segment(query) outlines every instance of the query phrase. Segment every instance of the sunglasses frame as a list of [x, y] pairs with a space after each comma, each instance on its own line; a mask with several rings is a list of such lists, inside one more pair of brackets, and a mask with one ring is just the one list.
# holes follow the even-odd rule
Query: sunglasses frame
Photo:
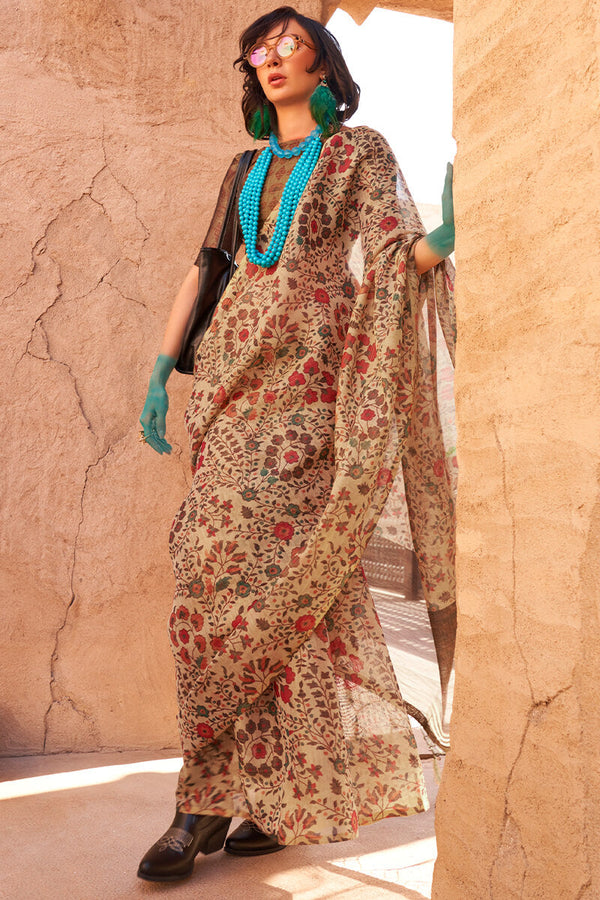
[[[247, 54], [245, 58], [249, 65], [256, 69], [262, 68], [266, 63], [268, 59], [270, 50], [274, 48], [280, 59], [285, 60], [291, 58], [299, 48], [298, 44], [303, 44], [311, 50], [317, 50], [304, 39], [298, 35], [290, 33], [286, 33], [281, 35], [276, 39], [270, 42], [262, 41], [254, 45]], [[278, 45], [286, 38], [292, 38], [295, 43], [293, 50], [288, 56], [282, 56], [277, 49]], [[251, 62], [251, 55], [256, 49], [265, 46], [267, 53], [264, 62], [257, 66]]]

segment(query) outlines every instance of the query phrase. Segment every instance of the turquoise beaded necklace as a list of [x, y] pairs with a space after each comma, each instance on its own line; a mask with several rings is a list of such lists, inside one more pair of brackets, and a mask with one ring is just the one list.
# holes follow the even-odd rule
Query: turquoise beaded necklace
[[[283, 150], [280, 146], [274, 133], [270, 134], [269, 146], [263, 150], [247, 178], [240, 195], [239, 206], [240, 223], [244, 237], [247, 258], [251, 263], [265, 267], [272, 266], [280, 257], [298, 202], [317, 163], [321, 148], [320, 135], [322, 130], [318, 125], [308, 137], [295, 147]], [[282, 195], [274, 231], [267, 250], [263, 253], [257, 250], [258, 226], [261, 196], [268, 169], [274, 154], [281, 158], [299, 157], [285, 185]]]

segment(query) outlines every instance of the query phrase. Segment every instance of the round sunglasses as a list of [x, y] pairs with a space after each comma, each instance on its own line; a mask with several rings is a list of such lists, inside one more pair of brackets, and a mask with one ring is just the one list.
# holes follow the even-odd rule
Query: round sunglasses
[[298, 50], [300, 45], [303, 44], [313, 50], [317, 49], [298, 35], [286, 34], [278, 38], [276, 42], [262, 43], [255, 45], [246, 56], [247, 61], [255, 68], [261, 68], [266, 62], [271, 48], [274, 47], [278, 55], [281, 59], [288, 59]]

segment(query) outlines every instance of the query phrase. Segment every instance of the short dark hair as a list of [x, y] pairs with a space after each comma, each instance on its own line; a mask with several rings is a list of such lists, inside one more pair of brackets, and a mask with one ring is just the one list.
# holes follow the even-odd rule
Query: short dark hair
[[253, 116], [260, 107], [266, 105], [269, 110], [271, 122], [276, 122], [276, 111], [274, 106], [266, 97], [260, 85], [256, 71], [247, 61], [246, 56], [255, 44], [275, 26], [280, 25], [284, 31], [291, 19], [296, 20], [308, 33], [317, 51], [314, 63], [307, 71], [314, 72], [320, 67], [324, 67], [326, 71], [327, 83], [336, 100], [336, 111], [339, 124], [351, 117], [358, 108], [360, 88], [353, 80], [336, 39], [328, 29], [316, 20], [300, 14], [292, 6], [282, 6], [254, 21], [241, 35], [239, 41], [240, 56], [233, 62], [245, 76], [243, 90], [242, 108], [247, 132], [254, 136], [250, 123]]

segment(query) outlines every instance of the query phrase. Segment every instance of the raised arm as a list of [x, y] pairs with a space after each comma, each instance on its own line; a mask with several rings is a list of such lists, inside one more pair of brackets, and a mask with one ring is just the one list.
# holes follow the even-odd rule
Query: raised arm
[[439, 263], [453, 252], [455, 237], [453, 199], [453, 165], [448, 163], [442, 199], [442, 212], [443, 224], [419, 240], [414, 246], [414, 256], [418, 275], [422, 274]]

